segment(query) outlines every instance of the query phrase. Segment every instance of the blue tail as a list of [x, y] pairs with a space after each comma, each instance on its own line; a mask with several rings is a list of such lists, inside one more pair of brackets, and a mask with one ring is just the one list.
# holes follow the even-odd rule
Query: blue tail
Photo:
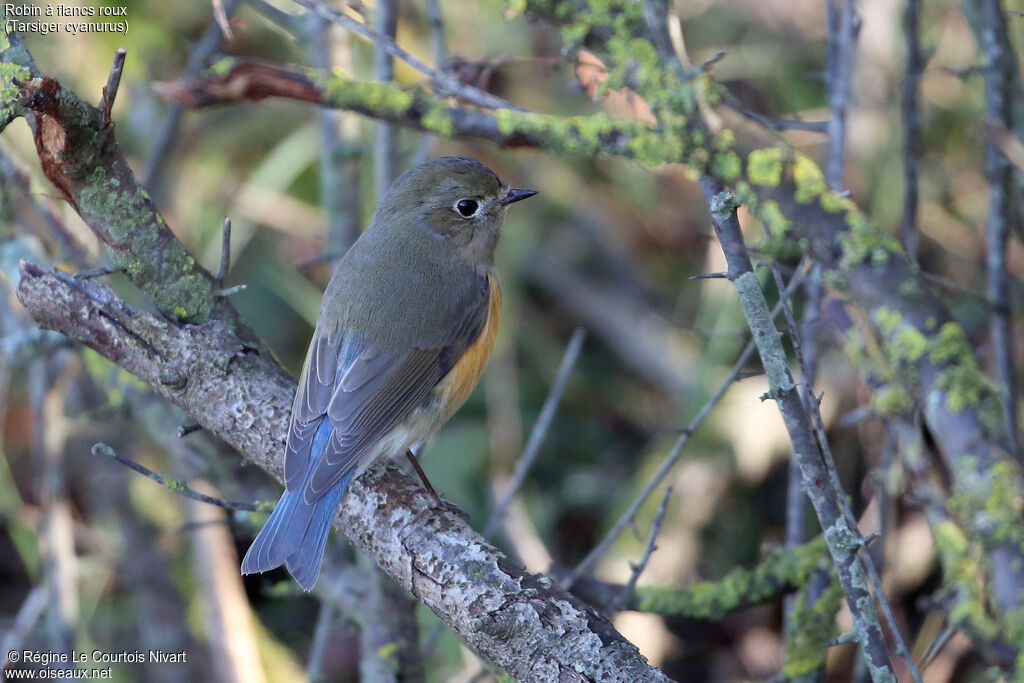
[[333, 431], [329, 419], [325, 417], [314, 436], [306, 476], [302, 484], [291, 491], [285, 491], [266, 523], [246, 553], [241, 566], [242, 575], [268, 571], [284, 564], [294, 579], [307, 591], [311, 590], [318, 577], [329, 531], [341, 497], [351, 477], [349, 473], [311, 505], [303, 501], [303, 489]]

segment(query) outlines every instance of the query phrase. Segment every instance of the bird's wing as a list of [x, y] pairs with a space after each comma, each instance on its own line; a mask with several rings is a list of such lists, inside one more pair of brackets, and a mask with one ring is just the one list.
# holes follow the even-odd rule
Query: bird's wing
[[[309, 349], [294, 402], [286, 452], [285, 475], [287, 490], [294, 490], [305, 480], [304, 497], [309, 504], [317, 500], [362, 459], [380, 438], [400, 423], [448, 373], [479, 335], [486, 322], [489, 310], [490, 282], [482, 276], [459, 319], [442, 325], [425, 339], [410, 339], [407, 348], [383, 350], [365, 343], [353, 332], [342, 329], [332, 333], [316, 333]], [[314, 439], [325, 415], [330, 421], [332, 432], [321, 454], [316, 454], [312, 475], [306, 480]]]

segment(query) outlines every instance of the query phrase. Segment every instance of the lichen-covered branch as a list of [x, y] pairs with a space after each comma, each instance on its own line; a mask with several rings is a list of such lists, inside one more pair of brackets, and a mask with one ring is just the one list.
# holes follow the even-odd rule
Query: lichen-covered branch
[[105, 120], [104, 112], [88, 103], [54, 79], [41, 74], [17, 34], [0, 34], [0, 111], [9, 111], [24, 118], [32, 129], [37, 152], [45, 176], [107, 246], [113, 263], [167, 315], [188, 322], [203, 322], [216, 313], [220, 318], [238, 320], [234, 310], [224, 299], [217, 296], [214, 279], [180, 244], [135, 178], [116, 141], [113, 124]]
[[884, 635], [871, 599], [864, 570], [859, 559], [859, 533], [849, 525], [831, 481], [810, 423], [810, 418], [798, 393], [787, 363], [781, 337], [770, 316], [768, 306], [744, 245], [742, 232], [735, 214], [738, 203], [720, 182], [705, 177], [700, 183], [711, 212], [714, 228], [728, 263], [728, 275], [736, 289], [743, 311], [754, 337], [769, 384], [768, 397], [776, 401], [791, 441], [795, 458], [799, 464], [804, 488], [817, 514], [845, 596], [852, 615], [857, 638], [872, 680], [876, 682], [896, 680]]
[[703, 122], [695, 91], [704, 92], [706, 101], [714, 104], [719, 89], [704, 73], [683, 84], [673, 79], [673, 70], [659, 66], [655, 39], [646, 36], [642, 8], [620, 0], [585, 3], [549, 3], [540, 0], [526, 3], [528, 9], [560, 23], [565, 41], [602, 51], [607, 58], [608, 88], [631, 87], [645, 98], [657, 118], [659, 131], [672, 130], [680, 139], [674, 149], [684, 150], [681, 161], [735, 189], [737, 195], [765, 224], [773, 236], [771, 243], [796, 242], [822, 267], [825, 281], [865, 312], [881, 336], [884, 350], [901, 369], [886, 391], [876, 393], [876, 408], [902, 411], [916, 406], [955, 479], [953, 504], [958, 517], [981, 542], [991, 578], [990, 589], [998, 619], [1010, 642], [1024, 642], [1024, 476], [1005, 448], [1007, 441], [997, 387], [985, 376], [960, 326], [954, 322], [946, 306], [903, 252], [898, 240], [872, 225], [852, 200], [828, 188], [823, 172], [810, 158], [787, 148], [767, 148], [747, 152], [737, 149], [728, 130], [712, 135]]
[[[522, 681], [551, 681], [566, 675], [605, 681], [668, 681], [662, 673], [648, 665], [638, 651], [595, 611], [545, 577], [528, 574], [483, 540], [461, 517], [447, 509], [439, 509], [426, 491], [392, 464], [380, 464], [352, 483], [334, 525], [400, 584], [431, 609], [479, 653]], [[69, 275], [22, 262], [18, 298], [41, 327], [58, 331], [87, 345], [129, 371], [237, 449], [248, 460], [281, 479], [286, 429], [295, 382], [266, 355], [247, 347], [227, 323], [214, 319], [202, 325], [179, 325], [131, 308], [96, 280], [78, 281]]]
[[[832, 570], [824, 538], [820, 537], [794, 548], [772, 548], [755, 568], [749, 569], [735, 568], [720, 579], [703, 581], [684, 586], [637, 586], [626, 595], [617, 609], [638, 611], [668, 616], [698, 619], [718, 620], [730, 613], [775, 599], [806, 584], [816, 572]], [[573, 586], [573, 593], [595, 606], [608, 604], [618, 596], [624, 586], [582, 576]], [[818, 646], [828, 640], [824, 637]]]
[[313, 70], [297, 71], [270, 64], [240, 61], [222, 75], [212, 74], [198, 79], [157, 85], [157, 90], [184, 106], [195, 108], [272, 97], [283, 97], [347, 110], [443, 136], [485, 139], [507, 147], [539, 147], [558, 153], [589, 155], [600, 153], [636, 158], [650, 164], [681, 160], [680, 140], [634, 121], [613, 119], [603, 114], [567, 117], [512, 110], [485, 111], [451, 106], [449, 100], [418, 89], [406, 89], [393, 82], [386, 83], [356, 80], [340, 74]]

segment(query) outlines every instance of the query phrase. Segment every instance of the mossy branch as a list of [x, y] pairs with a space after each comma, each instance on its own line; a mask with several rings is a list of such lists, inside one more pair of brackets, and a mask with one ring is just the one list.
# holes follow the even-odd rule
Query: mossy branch
[[[778, 598], [805, 585], [817, 571], [830, 571], [832, 566], [828, 556], [824, 538], [820, 536], [794, 549], [774, 548], [767, 551], [763, 560], [753, 569], [735, 568], [719, 579], [696, 582], [685, 586], [637, 586], [618, 608], [668, 616], [698, 619], [719, 620], [730, 613]], [[622, 586], [582, 577], [573, 587], [573, 592], [595, 606], [606, 604], [617, 596]]]
[[769, 314], [769, 309], [746, 250], [736, 213], [737, 202], [721, 183], [711, 178], [702, 178], [701, 186], [712, 214], [714, 229], [726, 258], [729, 278], [736, 288], [742, 309], [753, 334], [769, 383], [769, 397], [775, 400], [783, 419], [793, 447], [793, 455], [799, 467], [804, 489], [817, 515], [845, 597], [853, 618], [854, 627], [864, 661], [873, 682], [896, 681], [888, 648], [868, 587], [864, 569], [858, 556], [860, 548], [859, 535], [851, 526], [841, 507], [839, 492], [834, 489], [810, 423], [810, 418], [797, 391], [787, 363], [781, 336]]
[[172, 233], [146, 192], [139, 184], [116, 142], [113, 124], [106, 122], [104, 112], [88, 103], [54, 79], [42, 75], [17, 33], [0, 37], [0, 109], [24, 118], [31, 128], [43, 173], [109, 249], [111, 260], [166, 316], [185, 322], [202, 323], [214, 316], [237, 321], [238, 317], [229, 303], [216, 296], [217, 282], [194, 259]]

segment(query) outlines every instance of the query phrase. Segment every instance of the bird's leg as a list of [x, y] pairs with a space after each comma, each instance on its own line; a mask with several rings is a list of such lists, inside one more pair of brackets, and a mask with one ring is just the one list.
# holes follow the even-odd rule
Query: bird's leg
[[406, 455], [419, 477], [438, 507], [451, 513], [461, 518], [465, 521], [469, 521], [467, 513], [454, 504], [444, 500], [436, 493], [419, 464], [417, 457], [411, 449], [406, 451]]
[[445, 507], [445, 503], [436, 492], [432, 486], [418, 462], [418, 460], [411, 449], [406, 451], [406, 455], [422, 482], [430, 494], [441, 507]]

